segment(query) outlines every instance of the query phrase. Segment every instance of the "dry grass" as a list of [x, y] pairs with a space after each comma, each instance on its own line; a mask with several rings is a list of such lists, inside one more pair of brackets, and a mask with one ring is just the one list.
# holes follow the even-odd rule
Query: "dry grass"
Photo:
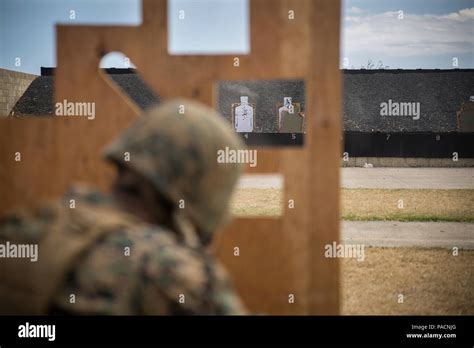
[[[451, 221], [474, 222], [474, 190], [442, 190], [420, 189], [341, 189], [342, 215], [343, 220], [386, 220], [409, 221]], [[282, 191], [277, 189], [239, 189], [234, 196], [232, 204], [234, 214], [242, 216], [271, 216], [282, 215]], [[403, 200], [403, 209], [398, 208], [399, 200]]]
[[[342, 189], [342, 207], [343, 219], [348, 220], [386, 220], [409, 221], [457, 221], [470, 222], [474, 221], [474, 190], [408, 189]], [[402, 209], [398, 208], [399, 201], [404, 203]]]
[[[409, 314], [420, 315], [474, 314], [474, 251], [461, 250], [459, 256], [452, 256], [451, 250], [439, 249], [401, 248], [365, 248], [365, 261], [359, 262], [354, 259], [343, 259], [341, 263], [342, 301], [342, 313], [363, 315], [376, 314]], [[445, 221], [474, 221], [474, 190], [429, 190], [417, 189], [413, 190], [391, 189], [342, 189], [342, 219], [353, 220]], [[281, 215], [283, 204], [282, 190], [273, 189], [242, 189], [237, 191], [233, 201], [233, 210], [236, 215], [270, 216]], [[404, 303], [398, 303], [398, 294], [404, 294]], [[397, 206], [399, 199], [403, 200], [404, 208], [400, 210]]]
[[282, 214], [282, 191], [278, 189], [238, 189], [234, 195], [231, 203], [233, 214], [240, 216], [277, 216]]
[[[401, 314], [425, 315], [474, 314], [474, 251], [461, 250], [459, 256], [453, 256], [450, 250], [438, 249], [398, 248], [367, 248], [365, 252], [365, 261], [359, 262], [354, 259], [345, 259], [341, 262], [342, 296], [342, 313], [363, 315], [380, 314], [388, 315]], [[404, 303], [398, 303], [398, 294], [404, 294]]]

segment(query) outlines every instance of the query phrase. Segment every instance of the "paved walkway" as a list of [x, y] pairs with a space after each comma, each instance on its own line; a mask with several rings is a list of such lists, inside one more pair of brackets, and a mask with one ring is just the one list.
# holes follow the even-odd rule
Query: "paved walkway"
[[342, 186], [346, 188], [376, 188], [399, 189], [474, 189], [474, 168], [342, 168]]
[[[347, 188], [375, 188], [398, 189], [474, 189], [474, 168], [354, 168], [341, 168], [341, 173], [342, 187]], [[281, 188], [283, 185], [283, 178], [279, 175], [244, 175], [239, 184], [239, 188]]]
[[372, 246], [389, 247], [401, 247], [405, 246], [428, 247], [437, 247], [450, 248], [457, 247], [460, 249], [474, 249], [474, 223], [444, 222], [408, 222], [386, 221], [343, 221], [341, 227], [341, 238], [344, 243], [351, 244], [363, 244]]

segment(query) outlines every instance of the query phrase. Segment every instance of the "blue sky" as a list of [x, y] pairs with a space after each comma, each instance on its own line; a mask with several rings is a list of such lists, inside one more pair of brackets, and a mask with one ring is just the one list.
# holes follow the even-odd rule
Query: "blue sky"
[[[474, 68], [474, 0], [343, 0], [341, 42], [341, 67], [358, 69], [369, 61], [391, 68]], [[41, 66], [56, 66], [54, 23], [72, 24], [137, 25], [141, 24], [141, 2], [137, 0], [0, 0], [0, 67], [38, 74]], [[170, 0], [169, 13], [169, 49], [172, 54], [197, 53], [237, 53], [244, 54], [250, 50], [249, 41], [248, 4], [246, 0]], [[124, 67], [123, 57], [111, 54], [104, 60], [103, 66]], [[184, 10], [184, 18], [179, 19], [180, 11]]]
[[345, 67], [350, 68], [359, 68], [370, 59], [377, 65], [380, 60], [384, 65], [393, 68], [474, 68], [474, 0], [346, 0], [343, 7], [342, 26], [341, 58]]

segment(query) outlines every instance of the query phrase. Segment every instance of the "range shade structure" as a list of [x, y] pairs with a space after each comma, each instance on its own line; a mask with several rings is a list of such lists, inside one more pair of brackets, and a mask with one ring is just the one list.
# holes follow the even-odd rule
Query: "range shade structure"
[[[324, 258], [324, 246], [339, 241], [339, 171], [341, 148], [341, 86], [339, 64], [340, 1], [331, 0], [250, 0], [251, 51], [249, 55], [191, 56], [172, 56], [167, 53], [167, 0], [143, 0], [143, 24], [139, 27], [58, 25], [56, 29], [58, 66], [55, 81], [55, 101], [95, 102], [95, 116], [93, 120], [78, 117], [12, 118], [0, 122], [0, 212], [34, 205], [61, 195], [71, 183], [79, 181], [91, 182], [107, 192], [115, 172], [101, 158], [101, 149], [129, 125], [140, 111], [99, 69], [100, 59], [109, 52], [120, 51], [130, 58], [147, 84], [164, 100], [180, 96], [198, 100], [212, 106], [216, 105], [216, 82], [224, 80], [304, 79], [306, 88], [306, 109], [307, 127], [304, 145], [300, 147], [258, 148], [258, 166], [248, 169], [248, 173], [281, 173], [284, 177], [284, 214], [277, 218], [237, 218], [219, 234], [214, 244], [215, 252], [231, 273], [235, 286], [252, 312], [272, 314], [339, 314], [339, 271], [337, 259]], [[239, 256], [234, 256], [234, 247], [239, 247]]]

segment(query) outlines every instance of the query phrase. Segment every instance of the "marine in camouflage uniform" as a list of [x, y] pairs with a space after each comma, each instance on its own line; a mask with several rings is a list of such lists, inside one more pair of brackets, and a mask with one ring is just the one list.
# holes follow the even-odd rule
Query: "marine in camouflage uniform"
[[105, 156], [118, 167], [118, 176], [112, 196], [108, 197], [84, 186], [75, 187], [62, 199], [29, 212], [12, 214], [0, 221], [0, 243], [39, 243], [38, 262], [32, 262], [28, 259], [0, 259], [0, 314], [245, 314], [246, 310], [235, 292], [225, 271], [206, 250], [216, 228], [226, 221], [228, 202], [240, 172], [239, 164], [217, 163], [217, 151], [226, 147], [233, 149], [243, 148], [243, 144], [221, 117], [210, 108], [188, 100], [175, 100], [150, 109], [106, 149]]

